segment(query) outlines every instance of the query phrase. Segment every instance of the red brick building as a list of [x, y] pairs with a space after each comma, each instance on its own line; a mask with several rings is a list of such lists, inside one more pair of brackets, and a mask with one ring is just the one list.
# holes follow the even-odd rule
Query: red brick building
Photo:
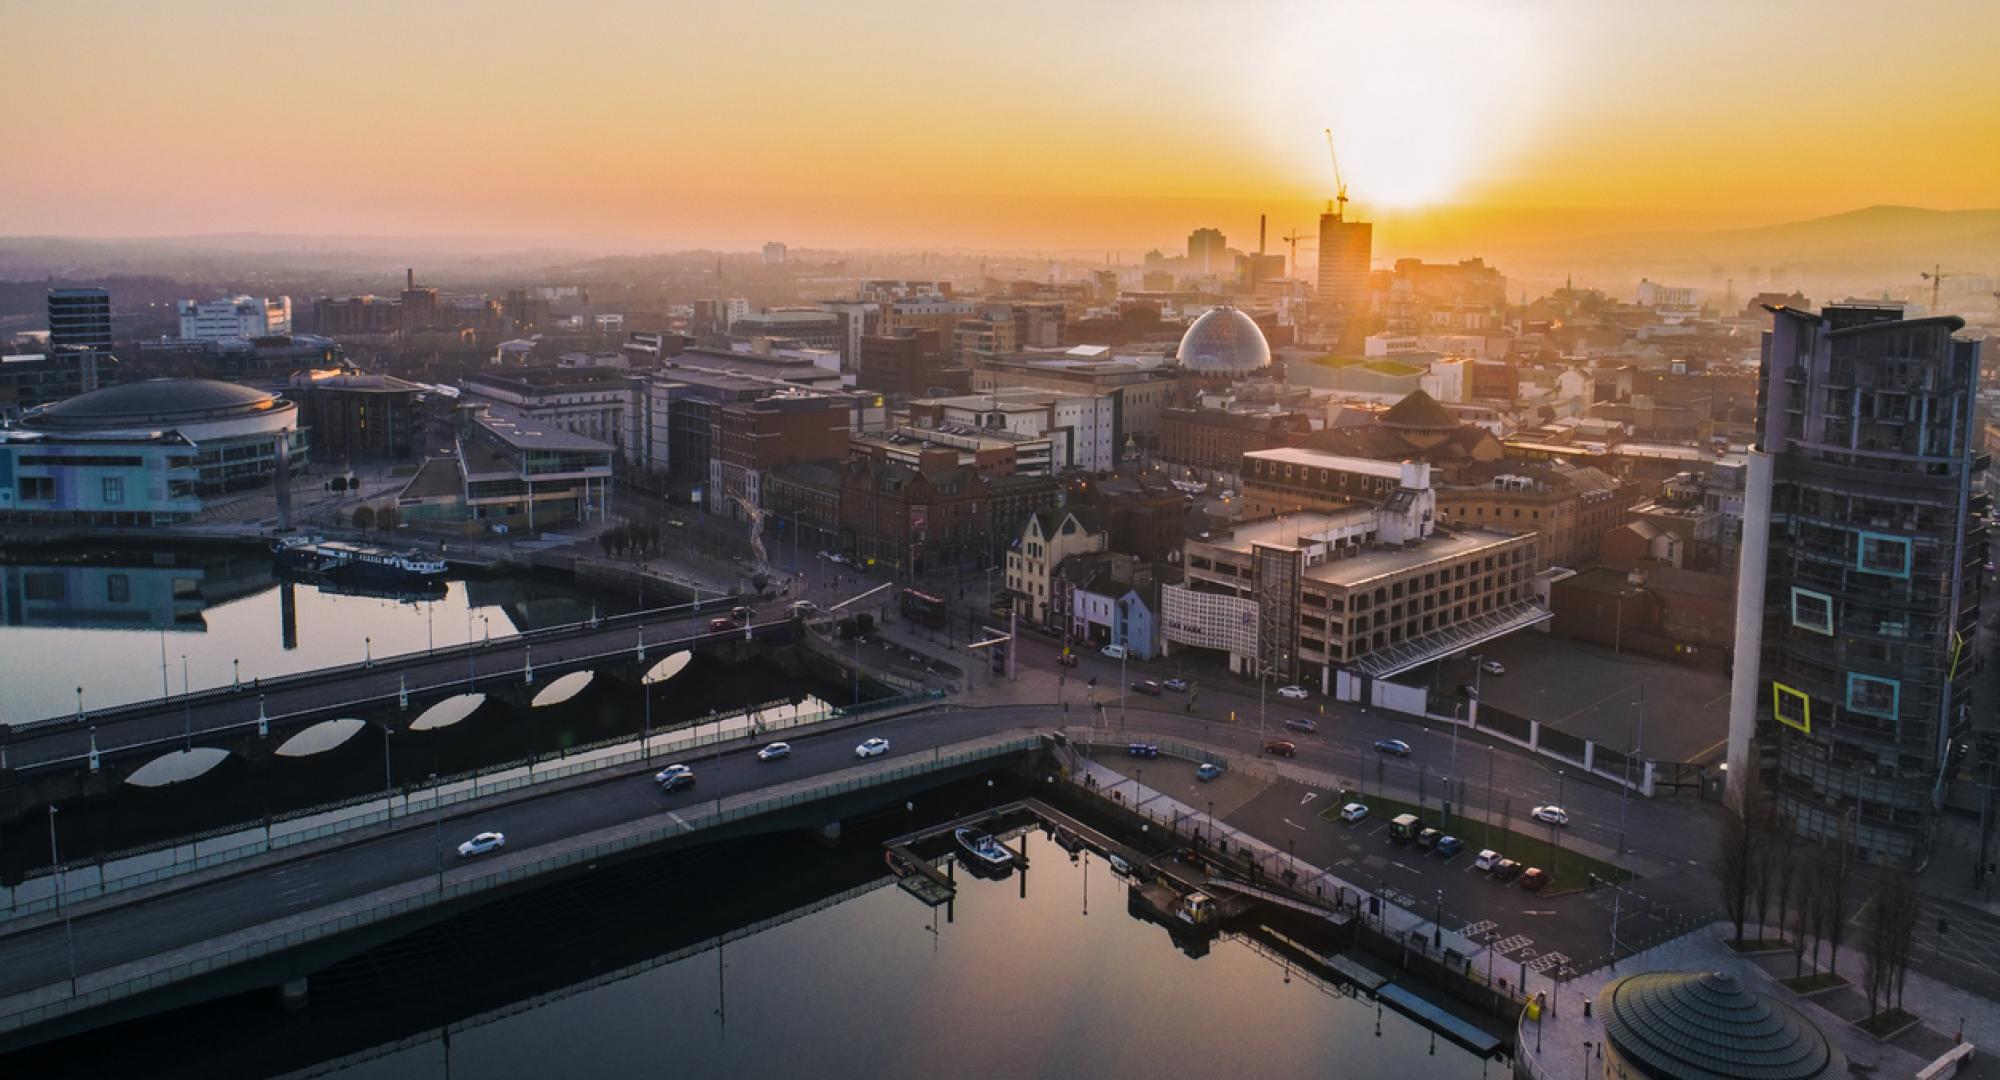
[[860, 458], [848, 461], [843, 469], [840, 505], [840, 547], [862, 566], [886, 569], [894, 574], [922, 577], [942, 571], [980, 568], [988, 551], [988, 481], [974, 471], [957, 465], [955, 451], [935, 451], [924, 454], [917, 467]]
[[1159, 422], [1159, 458], [1166, 463], [1197, 470], [1235, 473], [1245, 452], [1299, 445], [1312, 433], [1310, 418], [1301, 413], [1246, 413], [1204, 408], [1171, 408], [1162, 411]]
[[852, 403], [846, 396], [801, 391], [787, 392], [751, 402], [715, 405], [710, 411], [709, 510], [747, 519], [744, 505], [763, 507], [762, 480], [769, 468], [791, 462], [836, 459], [846, 456]]

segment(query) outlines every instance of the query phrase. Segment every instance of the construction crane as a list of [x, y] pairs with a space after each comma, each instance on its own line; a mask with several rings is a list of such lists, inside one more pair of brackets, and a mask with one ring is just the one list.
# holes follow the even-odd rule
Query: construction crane
[[1935, 264], [1930, 272], [1921, 272], [1920, 277], [1931, 282], [1932, 293], [1929, 314], [1936, 316], [1939, 312], [1939, 298], [1942, 281], [1947, 278], [1961, 276], [1961, 272], [1952, 272], [1942, 271], [1941, 264]]
[[1304, 242], [1309, 246], [1316, 246], [1316, 240], [1308, 236], [1299, 234], [1294, 227], [1290, 233], [1279, 238], [1282, 242], [1286, 242], [1290, 249], [1290, 268], [1288, 272], [1293, 279], [1297, 279], [1297, 268], [1296, 261], [1297, 249], [1300, 242]]
[[1330, 128], [1325, 128], [1324, 132], [1333, 169], [1336, 188], [1335, 200], [1329, 200], [1328, 210], [1334, 213], [1336, 220], [1344, 220], [1344, 208], [1348, 199], [1347, 188], [1341, 177], [1335, 147]]

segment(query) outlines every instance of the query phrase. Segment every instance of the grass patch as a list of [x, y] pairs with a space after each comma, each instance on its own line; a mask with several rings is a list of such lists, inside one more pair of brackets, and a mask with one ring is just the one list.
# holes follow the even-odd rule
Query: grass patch
[[1799, 994], [1811, 994], [1848, 985], [1848, 980], [1836, 973], [1829, 971], [1778, 979], [1779, 984]]
[[1362, 801], [1369, 807], [1371, 818], [1385, 822], [1404, 813], [1416, 815], [1426, 826], [1438, 827], [1464, 841], [1466, 849], [1453, 859], [1471, 859], [1480, 848], [1490, 847], [1526, 866], [1539, 867], [1550, 874], [1550, 881], [1542, 891], [1545, 896], [1588, 889], [1590, 873], [1610, 882], [1623, 882], [1632, 879], [1632, 872], [1564, 847], [1559, 853], [1548, 841], [1545, 828], [1536, 830], [1544, 835], [1505, 829], [1497, 822], [1489, 829], [1480, 816], [1453, 815], [1449, 828], [1440, 824], [1441, 812], [1435, 805], [1420, 811], [1417, 805], [1378, 796], [1357, 796], [1345, 792], [1319, 814], [1325, 820], [1339, 822], [1340, 807], [1349, 801]]
[[1899, 1008], [1891, 1008], [1854, 1022], [1854, 1026], [1879, 1040], [1887, 1039], [1920, 1020], [1918, 1016]]

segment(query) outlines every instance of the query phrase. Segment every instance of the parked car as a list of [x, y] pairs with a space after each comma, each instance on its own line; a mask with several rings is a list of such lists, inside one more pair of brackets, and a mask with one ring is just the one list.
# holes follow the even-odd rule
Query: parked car
[[1473, 865], [1474, 869], [1482, 871], [1492, 871], [1503, 858], [1500, 853], [1492, 849], [1483, 849], [1476, 855]]
[[1309, 697], [1309, 693], [1304, 687], [1296, 685], [1288, 685], [1279, 688], [1277, 692], [1281, 697], [1294, 700], [1303, 700]]
[[1287, 740], [1271, 740], [1264, 745], [1265, 752], [1284, 757], [1292, 757], [1296, 755], [1297, 748], [1295, 743]]
[[1535, 867], [1530, 867], [1521, 874], [1519, 885], [1529, 891], [1538, 891], [1547, 884], [1548, 876], [1542, 869]]
[[732, 630], [735, 626], [733, 620], [727, 617], [716, 617], [710, 619], [708, 626], [709, 632], [722, 632]]
[[1189, 691], [1190, 685], [1187, 681], [1177, 677], [1165, 679], [1161, 684], [1166, 690], [1178, 693], [1183, 693]]
[[889, 751], [889, 743], [886, 739], [879, 737], [871, 737], [856, 747], [854, 755], [858, 758], [865, 758], [884, 755]]
[[1080, 662], [1079, 656], [1073, 653], [1067, 652], [1058, 654], [1057, 661], [1058, 665], [1062, 667], [1076, 667]]
[[737, 606], [732, 609], [731, 618], [739, 624], [749, 623], [754, 618], [754, 611], [748, 606]]
[[770, 761], [790, 756], [792, 749], [788, 743], [780, 741], [768, 745], [757, 752], [757, 758], [761, 761]]
[[1223, 770], [1220, 765], [1210, 762], [1203, 762], [1196, 770], [1196, 778], [1203, 781], [1211, 781], [1222, 775]]
[[1285, 720], [1284, 724], [1286, 728], [1296, 731], [1307, 733], [1317, 732], [1317, 720], [1305, 717], [1293, 717]]
[[1132, 683], [1130, 687], [1133, 691], [1153, 696], [1160, 696], [1162, 692], [1161, 684], [1152, 680], [1140, 680]]
[[1549, 824], [1564, 826], [1568, 825], [1569, 817], [1563, 808], [1553, 805], [1540, 805], [1532, 808], [1531, 815], [1537, 820]]
[[1397, 739], [1376, 739], [1373, 747], [1379, 752], [1386, 753], [1401, 757], [1408, 757], [1411, 753], [1411, 747], [1407, 742]]
[[1439, 855], [1448, 859], [1454, 856], [1463, 849], [1463, 841], [1454, 836], [1446, 835], [1438, 839], [1434, 848]]
[[1421, 848], [1429, 849], [1434, 847], [1436, 843], [1443, 835], [1440, 829], [1432, 827], [1426, 827], [1420, 830], [1415, 839], [1417, 845]]
[[1127, 647], [1119, 644], [1108, 644], [1100, 648], [1101, 654], [1107, 658], [1116, 660], [1125, 659], [1127, 655]]
[[694, 771], [686, 764], [672, 764], [657, 773], [654, 779], [663, 792], [671, 792], [694, 786], [695, 781]]
[[1498, 676], [1504, 675], [1506, 671], [1505, 667], [1499, 660], [1488, 660], [1482, 662], [1479, 669], [1485, 674]]
[[466, 858], [504, 848], [505, 838], [503, 833], [494, 831], [480, 833], [458, 846], [457, 853], [460, 858]]
[[1493, 873], [1494, 879], [1503, 883], [1511, 882], [1522, 873], [1523, 869], [1521, 864], [1513, 860], [1503, 858], [1494, 866]]
[[1133, 757], [1142, 758], [1156, 758], [1161, 754], [1158, 745], [1149, 743], [1130, 743], [1128, 747], [1128, 754]]
[[1344, 805], [1340, 812], [1340, 817], [1344, 822], [1353, 823], [1361, 821], [1368, 817], [1369, 809], [1365, 804], [1358, 802], [1351, 802]]

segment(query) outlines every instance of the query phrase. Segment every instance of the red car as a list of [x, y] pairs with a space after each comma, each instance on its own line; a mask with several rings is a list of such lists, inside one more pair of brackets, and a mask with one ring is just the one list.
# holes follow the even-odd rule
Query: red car
[[1548, 875], [1541, 869], [1537, 867], [1530, 867], [1521, 874], [1520, 881], [1520, 886], [1529, 891], [1538, 891], [1548, 883]]
[[1273, 740], [1266, 743], [1264, 748], [1266, 752], [1278, 756], [1291, 757], [1296, 755], [1296, 744], [1286, 740]]

